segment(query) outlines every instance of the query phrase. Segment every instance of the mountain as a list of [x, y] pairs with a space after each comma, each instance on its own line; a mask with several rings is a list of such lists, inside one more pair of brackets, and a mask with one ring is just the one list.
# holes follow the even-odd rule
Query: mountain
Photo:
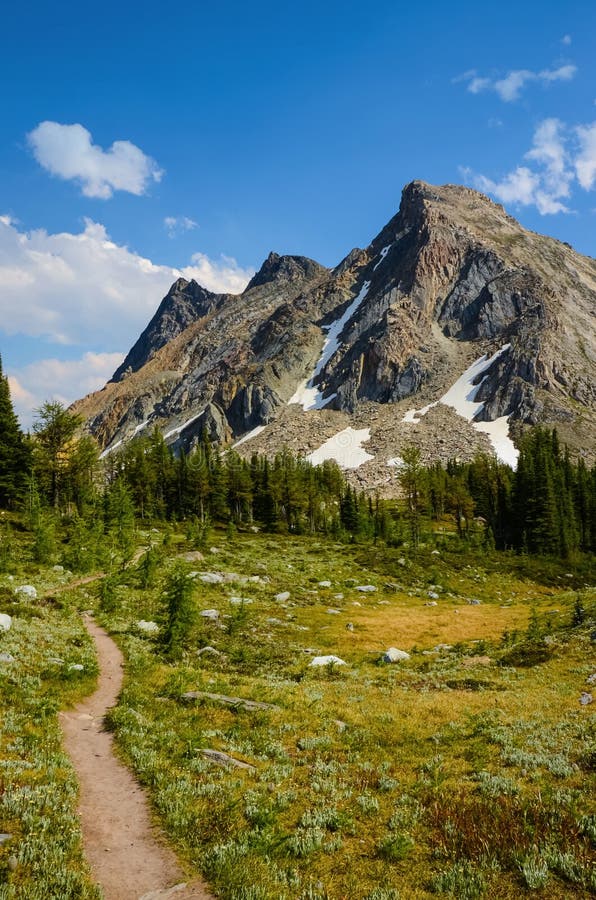
[[328, 453], [340, 455], [358, 483], [382, 487], [392, 481], [392, 465], [404, 444], [420, 444], [424, 458], [469, 457], [479, 450], [492, 450], [513, 463], [516, 438], [527, 424], [556, 424], [564, 441], [591, 460], [595, 452], [596, 348], [596, 262], [558, 241], [526, 230], [500, 206], [474, 190], [454, 185], [435, 187], [416, 180], [404, 188], [399, 210], [366, 249], [354, 249], [332, 270], [304, 257], [270, 255], [241, 295], [215, 295], [193, 282], [178, 279], [109, 384], [74, 405], [104, 449], [156, 424], [175, 445], [189, 448], [203, 429], [224, 446], [241, 439], [238, 452], [271, 451], [286, 445], [321, 460]]

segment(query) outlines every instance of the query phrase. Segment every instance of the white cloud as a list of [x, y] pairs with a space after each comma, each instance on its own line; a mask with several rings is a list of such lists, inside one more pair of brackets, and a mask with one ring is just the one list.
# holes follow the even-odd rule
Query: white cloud
[[47, 400], [58, 400], [67, 406], [75, 400], [93, 391], [100, 389], [111, 376], [124, 357], [122, 353], [99, 353], [87, 352], [78, 360], [61, 360], [57, 358], [46, 358], [11, 372], [8, 377], [14, 407], [24, 428], [30, 428], [37, 409]]
[[159, 182], [164, 173], [154, 160], [130, 141], [115, 141], [107, 151], [92, 142], [91, 133], [80, 124], [65, 125], [45, 120], [26, 136], [38, 163], [53, 175], [66, 180], [75, 180], [81, 183], [83, 194], [88, 197], [105, 199], [110, 198], [115, 190], [125, 191], [137, 195], [143, 195], [152, 181]]
[[561, 42], [563, 45], [567, 46], [571, 45], [572, 41], [571, 35], [567, 34], [562, 37]]
[[526, 69], [511, 70], [505, 76], [498, 78], [479, 76], [475, 70], [470, 70], [457, 77], [454, 82], [467, 82], [467, 89], [469, 93], [477, 94], [487, 91], [494, 91], [505, 102], [512, 102], [518, 99], [526, 85], [533, 82], [547, 86], [555, 82], [572, 80], [578, 68], [570, 63], [553, 69], [545, 69], [537, 72]]
[[593, 187], [596, 180], [596, 122], [589, 125], [576, 127], [576, 133], [580, 147], [579, 153], [575, 160], [575, 168], [577, 178], [580, 184], [585, 190], [589, 190]]
[[181, 276], [198, 281], [209, 290], [222, 293], [242, 291], [253, 273], [253, 269], [242, 269], [234, 259], [224, 256], [214, 261], [200, 252], [191, 257], [190, 264], [182, 269], [156, 264], [121, 245], [112, 242], [102, 224], [87, 220], [80, 234], [65, 233], [49, 234], [44, 230], [25, 232], [13, 225], [0, 222], [0, 289], [3, 310], [0, 328], [8, 333], [44, 337], [58, 343], [75, 344], [113, 351], [127, 349], [145, 325], [174, 280]]
[[180, 234], [197, 228], [199, 223], [186, 216], [173, 217], [175, 216], [168, 216], [164, 218], [164, 226], [169, 238], [174, 238]]
[[476, 174], [468, 168], [462, 168], [462, 175], [480, 190], [492, 194], [505, 204], [525, 206], [534, 205], [542, 215], [569, 212], [569, 208], [564, 201], [570, 197], [575, 180], [585, 190], [590, 190], [596, 182], [596, 122], [587, 125], [570, 128], [557, 119], [549, 118], [540, 123], [534, 134], [532, 147], [523, 158], [529, 165], [520, 165], [497, 181], [481, 174]]

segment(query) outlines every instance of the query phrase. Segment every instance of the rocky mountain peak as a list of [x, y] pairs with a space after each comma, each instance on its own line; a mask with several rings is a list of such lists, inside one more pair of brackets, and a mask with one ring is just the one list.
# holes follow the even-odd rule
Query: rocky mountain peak
[[248, 284], [244, 292], [247, 293], [257, 287], [269, 284], [278, 285], [291, 283], [305, 279], [311, 279], [326, 272], [326, 268], [313, 260], [303, 256], [281, 255], [271, 251], [261, 267]]
[[404, 188], [399, 210], [365, 249], [354, 249], [332, 271], [305, 257], [271, 253], [241, 295], [215, 295], [194, 282], [178, 279], [107, 388], [76, 404], [104, 448], [156, 425], [179, 447], [190, 447], [202, 430], [224, 445], [243, 437], [247, 448], [272, 452], [286, 445], [307, 455], [340, 431], [372, 432], [369, 448], [376, 459], [358, 469], [359, 484], [371, 486], [391, 483], [387, 460], [398, 458], [402, 447], [416, 440], [425, 450], [426, 459], [470, 456], [503, 440], [511, 453], [511, 437], [533, 423], [556, 424], [563, 440], [590, 458], [595, 453], [596, 361], [596, 263], [558, 241], [526, 230], [498, 204], [470, 188], [413, 181]]

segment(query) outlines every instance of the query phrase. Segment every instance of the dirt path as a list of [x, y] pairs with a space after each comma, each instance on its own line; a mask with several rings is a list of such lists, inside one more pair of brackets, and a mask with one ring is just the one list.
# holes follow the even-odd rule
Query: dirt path
[[81, 817], [85, 851], [96, 882], [103, 888], [105, 900], [154, 900], [171, 897], [181, 900], [214, 900], [201, 881], [184, 882], [184, 875], [174, 854], [151, 819], [147, 800], [143, 790], [126, 767], [114, 756], [112, 735], [103, 729], [103, 718], [107, 710], [116, 704], [123, 682], [123, 658], [119, 649], [103, 629], [87, 615], [85, 624], [96, 645], [100, 672], [97, 690], [74, 709], [61, 713], [65, 747], [71, 758], [79, 779], [80, 789], [79, 813]]

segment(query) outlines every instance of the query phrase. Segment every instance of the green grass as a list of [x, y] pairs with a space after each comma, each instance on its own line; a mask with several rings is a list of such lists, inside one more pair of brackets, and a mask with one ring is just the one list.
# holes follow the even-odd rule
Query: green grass
[[[0, 663], [0, 831], [12, 837], [0, 847], [0, 900], [44, 900], [48, 898], [96, 900], [102, 895], [92, 885], [83, 856], [79, 821], [76, 812], [78, 786], [68, 758], [63, 751], [57, 713], [59, 709], [70, 706], [93, 689], [97, 673], [94, 653], [72, 600], [62, 593], [53, 600], [15, 601], [11, 598], [12, 587], [24, 583], [33, 583], [40, 593], [60, 585], [64, 577], [29, 565], [25, 573], [16, 560], [14, 581], [0, 575], [0, 610], [13, 616], [11, 630], [0, 635], [0, 651], [14, 658]], [[72, 669], [72, 665], [84, 665], [83, 670]]]
[[[159, 635], [143, 635], [135, 625], [142, 618], [165, 626], [164, 584], [187, 546], [182, 534], [174, 534], [164, 560], [144, 586], [133, 568], [112, 581], [108, 604], [97, 585], [79, 589], [79, 608], [92, 606], [123, 649], [128, 665], [120, 703], [110, 716], [119, 751], [149, 790], [154, 809], [181, 855], [208, 878], [217, 896], [231, 900], [389, 900], [434, 897], [592, 897], [596, 836], [594, 707], [578, 704], [593, 666], [594, 592], [586, 586], [586, 566], [499, 556], [456, 552], [448, 542], [438, 553], [336, 543], [330, 540], [249, 534], [213, 535], [217, 551], [186, 565], [187, 570], [238, 573], [239, 579], [215, 585], [193, 578], [195, 610], [217, 609], [219, 621], [189, 615], [179, 660], [165, 658]], [[31, 652], [38, 681], [26, 689], [38, 705], [50, 685], [54, 704], [36, 728], [37, 741], [58, 753], [55, 709], [90, 689], [93, 672], [88, 646], [71, 603], [34, 606], [40, 615]], [[79, 681], [45, 667], [43, 627], [59, 630], [60, 656], [69, 662], [79, 652], [86, 668]], [[60, 785], [57, 818], [73, 823], [74, 784], [62, 756], [61, 774], [36, 762], [39, 777]], [[189, 690], [240, 697], [270, 703], [269, 708], [249, 710], [206, 699], [186, 703], [180, 696]], [[254, 768], [220, 768], [201, 753], [206, 749], [222, 751]], [[308, 667], [314, 653], [339, 655], [348, 665], [317, 669]], [[75, 822], [69, 866], [85, 885]], [[410, 660], [393, 665], [383, 664], [382, 653], [391, 645], [410, 652]], [[582, 627], [570, 628], [578, 589], [587, 615]], [[23, 717], [13, 728], [20, 747], [29, 726]], [[24, 863], [10, 879], [27, 879]], [[368, 594], [356, 588], [369, 583], [378, 589]], [[274, 600], [281, 591], [291, 592], [288, 601]], [[206, 645], [219, 652], [196, 655]], [[230, 603], [232, 595], [252, 602]], [[95, 896], [81, 892], [55, 896]]]
[[[569, 630], [576, 595], [560, 567], [540, 583], [507, 563], [501, 572], [496, 561], [423, 550], [417, 555], [315, 540], [239, 535], [232, 541], [218, 540], [218, 552], [187, 568], [261, 577], [259, 583], [195, 584], [196, 608], [219, 610], [219, 623], [200, 619], [188, 632], [185, 656], [174, 665], [162, 659], [157, 638], [140, 636], [133, 625], [138, 618], [161, 620], [161, 583], [141, 592], [131, 576], [122, 588], [119, 608], [104, 619], [126, 652], [129, 678], [112, 722], [121, 752], [149, 789], [160, 818], [186, 858], [204, 872], [221, 898], [282, 898], [459, 897], [516, 897], [542, 890], [550, 897], [589, 897], [593, 889], [594, 844], [582, 822], [594, 812], [594, 736], [589, 709], [578, 704], [590, 667], [591, 646], [585, 629]], [[271, 703], [274, 708], [249, 712], [210, 701], [181, 702], [180, 694], [191, 690], [242, 697]], [[202, 756], [202, 748], [217, 749], [255, 767], [252, 771], [219, 768]], [[546, 648], [545, 662], [532, 664], [525, 636], [533, 612], [541, 633], [534, 639]], [[348, 666], [313, 670], [308, 664], [314, 653], [339, 655]], [[410, 661], [384, 665], [381, 653], [391, 645], [410, 652]], [[527, 665], [497, 664], [514, 647]], [[594, 615], [594, 596], [586, 589], [583, 602]], [[252, 600], [239, 607], [229, 603], [230, 595]], [[377, 586], [374, 594], [356, 591], [363, 583]], [[291, 598], [279, 604], [274, 595], [287, 589]], [[430, 590], [439, 595], [437, 606], [427, 606]], [[195, 653], [208, 644], [221, 655]], [[439, 643], [453, 649], [432, 652]]]

